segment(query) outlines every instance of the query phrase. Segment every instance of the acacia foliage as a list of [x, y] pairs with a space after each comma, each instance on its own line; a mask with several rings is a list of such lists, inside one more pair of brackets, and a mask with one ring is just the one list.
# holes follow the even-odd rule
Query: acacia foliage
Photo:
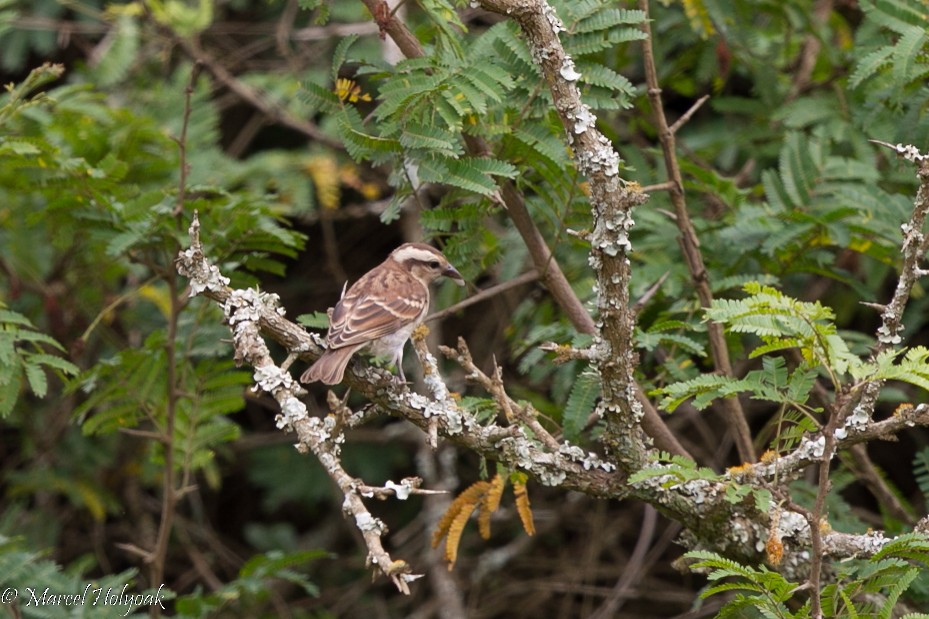
[[[162, 494], [166, 444], [178, 475], [218, 490], [232, 465], [227, 449], [248, 432], [232, 414], [242, 410], [248, 373], [233, 369], [215, 308], [184, 298], [171, 266], [193, 208], [200, 211], [208, 253], [240, 287], [282, 272], [303, 241], [284, 220], [317, 215], [339, 192], [389, 198], [381, 219], [400, 217], [414, 195], [435, 192], [418, 220], [468, 278], [510, 279], [526, 265], [526, 250], [496, 198], [500, 180], [513, 181], [581, 301], [592, 303], [596, 293], [581, 232], [589, 223], [589, 203], [532, 55], [514, 23], [477, 17], [447, 2], [422, 2], [408, 16], [426, 55], [386, 64], [376, 35], [341, 38], [297, 75], [248, 65], [239, 77], [289, 113], [311, 118], [343, 148], [268, 149], [241, 160], [225, 154], [219, 103], [204, 76], [195, 82], [186, 127], [186, 178], [178, 149], [190, 64], [158, 66], [156, 53], [166, 34], [208, 37], [219, 16], [205, 11], [147, 12], [110, 8], [95, 19], [113, 39], [86, 68], [75, 67], [44, 96], [28, 96], [35, 85], [15, 88], [3, 101], [0, 179], [4, 283], [6, 349], [2, 405], [24, 464], [5, 472], [5, 535], [24, 538], [1, 546], [4, 558], [34, 571], [16, 575], [23, 583], [53, 569], [34, 553], [70, 537], [62, 513], [94, 526], [120, 517], [132, 495], [105, 473], [129, 469], [150, 497]], [[688, 2], [655, 7], [654, 42], [665, 100], [678, 115], [701, 93], [712, 99], [679, 133], [685, 184], [714, 293], [724, 298], [702, 313], [690, 292], [691, 276], [670, 240], [677, 235], [664, 192], [635, 213], [632, 292], [635, 299], [667, 273], [636, 325], [640, 379], [668, 409], [687, 403], [712, 409], [719, 398], [748, 392], [760, 419], [787, 419], [759, 434], [759, 442], [784, 452], [821, 426], [820, 410], [806, 401], [817, 377], [836, 387], [851, 378], [901, 381], [885, 396], [920, 401], [927, 380], [925, 348], [886, 353], [865, 364], [875, 316], [857, 300], [882, 302], [899, 263], [900, 224], [908, 218], [915, 190], [911, 170], [885, 157], [868, 139], [929, 144], [925, 5], [916, 0], [882, 0], [811, 15], [805, 2]], [[646, 186], [665, 181], [641, 84], [639, 10], [590, 0], [554, 3], [584, 96], [626, 161], [622, 176]], [[597, 376], [579, 359], [557, 366], [537, 345], [550, 340], [580, 348], [590, 344], [539, 291], [498, 322], [507, 340], [493, 343], [494, 354], [512, 370], [508, 384], [545, 416], [548, 430], [595, 449], [600, 428], [587, 422], [599, 394]], [[238, 612], [265, 607], [264, 578], [279, 573], [310, 593], [312, 585], [289, 568], [320, 557], [315, 553], [273, 554], [298, 534], [295, 526], [257, 523], [247, 539], [254, 560], [225, 572], [227, 587], [213, 597], [191, 593], [176, 606], [193, 617], [236, 600]], [[67, 17], [65, 4], [50, 2], [0, 4], [2, 60], [9, 70], [28, 70], [30, 55], [54, 54], [54, 36], [14, 26], [22, 16]], [[289, 501], [316, 503], [319, 489], [281, 487], [294, 462], [276, 450], [257, 456], [248, 481], [264, 495], [266, 520]], [[709, 373], [705, 318], [724, 322], [745, 370], [736, 378]], [[713, 460], [714, 443], [687, 443], [705, 469], [667, 456], [671, 467], [644, 469], [634, 481], [670, 474], [679, 482], [714, 479], [725, 460]], [[792, 592], [789, 579], [701, 554], [708, 566], [744, 577], [779, 595]], [[857, 533], [863, 526], [838, 492], [832, 492], [832, 526]], [[751, 502], [763, 513], [772, 499], [763, 489], [733, 485], [726, 500]], [[907, 335], [920, 341], [926, 297], [915, 295], [906, 317]], [[489, 420], [495, 413], [493, 399], [470, 393], [462, 404]], [[61, 342], [82, 374], [68, 386], [47, 376], [72, 372], [54, 342]], [[330, 19], [369, 20], [360, 9], [332, 3]], [[381, 456], [358, 456], [360, 471], [386, 477]], [[857, 590], [838, 585], [823, 592], [835, 609]], [[94, 574], [106, 571], [96, 560], [79, 561], [62, 551], [61, 560]], [[909, 513], [918, 513], [922, 496], [893, 488]], [[908, 564], [880, 564], [878, 577], [910, 576]], [[874, 515], [888, 531], [908, 525], [898, 512]], [[821, 43], [807, 75], [800, 62], [811, 39]], [[918, 452], [913, 469], [925, 492], [926, 453]], [[34, 510], [30, 498], [44, 495], [61, 500]], [[814, 491], [798, 481], [791, 495], [801, 501]], [[850, 483], [850, 468], [835, 472], [836, 488]], [[489, 145], [485, 153], [468, 150], [473, 137]], [[910, 595], [919, 601], [927, 586], [916, 581]], [[81, 429], [53, 422], [73, 414]], [[359, 172], [376, 180], [377, 191], [359, 181]], [[125, 534], [126, 522], [109, 527], [106, 534]], [[158, 514], [157, 508], [134, 508], [133, 515]], [[177, 213], [182, 177], [188, 194]], [[858, 587], [866, 579], [851, 573], [846, 581]], [[36, 447], [32, 439], [49, 427], [53, 429]], [[454, 291], [441, 290], [441, 303], [452, 302]], [[802, 362], [776, 353], [798, 350]], [[909, 469], [894, 481], [906, 488]]]

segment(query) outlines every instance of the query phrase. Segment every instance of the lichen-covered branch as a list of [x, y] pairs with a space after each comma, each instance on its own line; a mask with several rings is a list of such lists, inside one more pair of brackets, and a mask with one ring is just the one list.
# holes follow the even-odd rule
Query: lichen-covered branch
[[[204, 293], [222, 303], [227, 322], [233, 334], [236, 364], [249, 363], [254, 369], [254, 377], [258, 388], [274, 397], [282, 410], [277, 416], [277, 428], [297, 433], [299, 441], [298, 448], [303, 452], [312, 451], [344, 495], [343, 512], [352, 517], [368, 548], [368, 562], [390, 578], [401, 592], [409, 594], [409, 582], [418, 578], [405, 562], [393, 560], [383, 547], [381, 539], [386, 532], [385, 524], [369, 512], [362, 501], [362, 494], [374, 495], [376, 491], [350, 476], [343, 468], [340, 459], [340, 446], [344, 439], [341, 429], [336, 428], [337, 415], [321, 419], [309, 415], [306, 406], [298, 397], [306, 392], [293, 380], [291, 375], [276, 365], [261, 334], [260, 321], [272, 314], [283, 315], [282, 309], [276, 306], [276, 299], [252, 289], [232, 290], [227, 287], [228, 281], [204, 256], [199, 237], [199, 222], [195, 214], [190, 229], [191, 247], [181, 253], [178, 259], [178, 272], [191, 279], [191, 293]], [[394, 494], [402, 499], [414, 489], [412, 480], [395, 487]]]
[[[902, 318], [913, 287], [918, 279], [928, 273], [920, 265], [929, 243], [929, 238], [924, 231], [926, 219], [929, 214], [929, 157], [920, 153], [915, 147], [900, 144], [894, 145], [879, 141], [873, 142], [894, 150], [898, 155], [918, 165], [917, 174], [920, 184], [914, 204], [912, 215], [908, 222], [901, 226], [903, 237], [902, 249], [903, 263], [895, 291], [889, 303], [882, 308], [881, 317], [881, 325], [877, 331], [877, 342], [872, 355], [872, 360], [881, 352], [902, 343], [901, 333], [903, 329]], [[863, 394], [855, 409], [855, 415], [872, 416], [883, 381], [873, 381], [865, 386]]]
[[511, 18], [518, 24], [525, 36], [535, 63], [539, 66], [553, 97], [554, 107], [561, 120], [578, 169], [589, 181], [594, 231], [588, 236], [591, 243], [590, 262], [597, 276], [599, 322], [595, 340], [596, 362], [602, 378], [602, 399], [597, 409], [608, 425], [605, 443], [623, 470], [629, 473], [639, 469], [646, 461], [646, 439], [640, 423], [645, 412], [637, 397], [637, 387], [633, 374], [636, 361], [632, 338], [635, 317], [629, 301], [629, 284], [631, 275], [629, 230], [633, 227], [632, 208], [646, 201], [647, 196], [635, 186], [624, 183], [619, 177], [619, 156], [608, 139], [596, 127], [596, 117], [582, 99], [576, 82], [580, 77], [571, 58], [564, 50], [558, 34], [566, 30], [552, 7], [544, 0], [481, 0], [480, 4], [486, 9]]

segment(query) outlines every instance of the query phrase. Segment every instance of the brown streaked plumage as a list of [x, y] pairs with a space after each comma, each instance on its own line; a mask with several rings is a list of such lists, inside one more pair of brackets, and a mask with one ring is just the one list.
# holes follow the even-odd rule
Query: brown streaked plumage
[[327, 337], [327, 350], [301, 377], [301, 382], [308, 383], [318, 381], [331, 385], [341, 382], [347, 365], [353, 354], [363, 349], [375, 356], [388, 358], [397, 366], [401, 379], [405, 381], [401, 363], [404, 345], [416, 327], [421, 324], [429, 308], [429, 284], [439, 277], [445, 276], [456, 280], [462, 286], [464, 282], [460, 274], [438, 250], [422, 243], [407, 243], [394, 250], [385, 261], [364, 275], [347, 290], [343, 289], [342, 297], [330, 314], [330, 325]]

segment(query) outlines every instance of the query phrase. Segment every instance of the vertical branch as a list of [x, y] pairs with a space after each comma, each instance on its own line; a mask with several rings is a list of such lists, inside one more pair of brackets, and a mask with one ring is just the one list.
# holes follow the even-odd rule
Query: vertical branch
[[[170, 307], [165, 348], [167, 368], [166, 420], [162, 443], [164, 451], [164, 469], [162, 483], [162, 499], [161, 516], [155, 546], [147, 559], [150, 564], [150, 586], [162, 584], [169, 542], [180, 494], [175, 476], [174, 441], [177, 407], [182, 392], [178, 385], [177, 356], [176, 344], [179, 320], [185, 304], [180, 295], [177, 270], [169, 268], [165, 275], [169, 295]], [[185, 103], [180, 137], [175, 140], [178, 145], [180, 170], [177, 200], [172, 213], [177, 227], [181, 229], [186, 196], [186, 187], [189, 168], [186, 154], [187, 135], [192, 107], [192, 97], [200, 68], [199, 62], [192, 68], [189, 81], [185, 91]], [[150, 616], [160, 617], [160, 605], [154, 604], [150, 608]], [[185, 485], [189, 474], [185, 469], [184, 480]]]
[[[913, 287], [918, 279], [928, 273], [920, 267], [920, 262], [926, 252], [929, 239], [923, 231], [929, 212], [929, 156], [908, 150], [914, 148], [873, 140], [876, 144], [890, 148], [905, 158], [919, 164], [917, 174], [920, 184], [914, 203], [913, 213], [909, 221], [901, 226], [904, 238], [902, 244], [903, 264], [894, 293], [889, 303], [881, 308], [881, 325], [877, 331], [877, 341], [872, 356], [872, 361], [879, 354], [902, 342], [901, 333], [903, 329], [902, 318]], [[862, 397], [855, 410], [855, 417], [863, 422], [871, 418], [883, 381], [871, 381], [865, 387]]]
[[[680, 232], [681, 246], [701, 307], [709, 307], [713, 298], [695, 229], [690, 219], [684, 195], [682, 176], [676, 155], [676, 143], [674, 130], [670, 127], [664, 113], [652, 44], [652, 34], [650, 26], [648, 0], [639, 0], [639, 8], [647, 15], [641, 26], [647, 37], [643, 42], [643, 58], [647, 84], [647, 91], [662, 147], [666, 169], [670, 181], [668, 189], [675, 212], [675, 220]], [[744, 462], [755, 462], [755, 453], [750, 431], [742, 408], [737, 398], [733, 397], [722, 401], [724, 415], [733, 433], [740, 459]], [[717, 323], [709, 322], [707, 328], [711, 353], [716, 370], [727, 376], [734, 375], [722, 328]]]
[[[919, 263], [926, 251], [929, 241], [923, 231], [926, 219], [929, 214], [929, 157], [916, 152], [914, 148], [877, 142], [891, 148], [904, 157], [919, 164], [917, 173], [920, 183], [910, 220], [901, 226], [904, 236], [902, 248], [904, 264], [891, 302], [883, 308], [881, 326], [878, 330], [878, 340], [871, 358], [876, 359], [878, 354], [899, 344], [902, 339], [899, 334], [903, 327], [901, 319], [911, 291], [917, 279], [929, 273], [920, 267]], [[862, 397], [854, 408], [855, 394], [848, 392], [839, 394], [833, 406], [829, 407], [830, 417], [823, 430], [824, 450], [818, 474], [818, 489], [813, 508], [807, 515], [811, 533], [811, 558], [809, 584], [811, 591], [811, 616], [817, 619], [823, 616], [820, 600], [821, 576], [824, 555], [823, 548], [823, 535], [820, 525], [825, 516], [825, 504], [830, 485], [829, 474], [837, 443], [836, 430], [840, 427], [864, 425], [869, 421], [883, 381], [871, 381], [865, 387]]]
[[603, 397], [597, 409], [607, 422], [606, 445], [626, 471], [638, 470], [645, 461], [645, 444], [641, 424], [645, 412], [637, 397], [637, 387], [634, 378], [636, 359], [633, 343], [635, 315], [629, 299], [629, 285], [631, 273], [629, 232], [634, 224], [631, 214], [632, 208], [648, 199], [644, 193], [625, 185], [619, 177], [619, 157], [608, 139], [596, 127], [596, 117], [582, 100], [576, 82], [581, 77], [562, 45], [558, 34], [566, 29], [552, 7], [546, 1], [480, 0], [485, 9], [510, 17], [518, 24], [525, 36], [535, 63], [539, 66], [553, 97], [554, 106], [564, 127], [578, 170], [588, 178], [594, 225], [590, 238], [591, 245], [590, 262], [598, 278], [598, 307], [600, 319], [595, 337], [596, 362], [600, 371]]

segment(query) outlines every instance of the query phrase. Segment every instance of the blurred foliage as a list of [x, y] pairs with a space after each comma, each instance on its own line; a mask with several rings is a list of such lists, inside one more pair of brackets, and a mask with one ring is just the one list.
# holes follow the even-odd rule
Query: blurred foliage
[[[85, 576], [111, 585], [148, 582], [137, 556], [72, 540], [88, 533], [148, 548], [154, 544], [167, 461], [179, 480], [196, 487], [184, 509], [186, 532], [224, 527], [237, 546], [209, 592], [201, 579], [169, 603], [184, 616], [272, 616], [288, 600], [313, 595], [317, 575], [336, 585], [364, 579], [360, 560], [338, 573], [309, 574], [333, 534], [302, 531], [306, 514], [337, 513], [324, 475], [286, 445], [260, 445], [262, 419], [249, 410], [249, 372], [234, 368], [218, 309], [186, 294], [172, 267], [194, 209], [200, 214], [206, 251], [237, 287], [279, 281], [305, 252], [321, 251], [327, 218], [347, 217], [349, 203], [380, 201], [383, 223], [418, 212], [416, 221], [471, 281], [508, 281], [528, 268], [526, 249], [495, 195], [501, 178], [514, 183], [580, 299], [592, 304], [595, 292], [584, 241], [568, 232], [588, 228], [590, 208], [546, 87], [516, 26], [443, 0], [406, 3], [404, 18], [423, 45], [425, 56], [388, 63], [375, 27], [363, 34], [287, 40], [290, 27], [314, 36], [327, 25], [370, 24], [362, 3], [299, 0], [300, 12], [282, 27], [287, 2], [0, 0], [0, 65], [10, 86], [0, 100], [0, 453], [3, 457], [0, 565], [12, 585], [41, 582], [72, 591]], [[838, 6], [819, 16], [805, 0], [684, 1], [656, 3], [651, 14], [656, 58], [669, 116], [678, 118], [704, 93], [712, 97], [677, 133], [688, 201], [702, 243], [709, 282], [725, 307], [751, 312], [749, 282], [778, 288], [798, 312], [825, 311], [809, 317], [849, 363], [871, 345], [875, 314], [858, 301], [883, 302], [899, 260], [899, 228], [910, 212], [916, 185], [910, 167], [897, 165], [869, 139], [929, 146], [929, 46], [922, 0], [878, 0]], [[706, 327], [678, 246], [668, 196], [659, 190], [635, 215], [633, 299], [665, 278], [640, 314], [637, 335], [641, 384], [666, 394], [670, 408], [696, 396], [698, 407], [711, 407], [714, 396], [747, 391], [758, 396], [759, 416], [783, 403], [798, 405], [787, 425], [809, 430], [811, 411], [801, 410], [814, 369], [747, 360], [760, 341], [730, 333], [731, 350], [745, 359], [745, 377], [734, 383], [708, 373]], [[648, 187], [666, 179], [642, 83], [640, 11], [603, 0], [552, 2], [566, 29], [561, 38], [576, 64], [581, 92], [624, 159], [622, 176]], [[534, 290], [515, 299], [495, 324], [505, 344], [483, 323], [465, 335], [484, 344], [507, 370], [509, 390], [547, 415], [543, 422], [573, 442], [591, 443], [599, 430], [587, 424], [599, 394], [597, 378], [582, 360], [555, 365], [537, 345], [549, 341], [587, 346], [548, 298]], [[403, 446], [346, 448], [346, 466], [372, 484], [412, 465]], [[180, 41], [196, 41], [209, 59], [269, 106], [262, 112], [230, 99], [229, 85], [189, 58]], [[924, 387], [925, 349], [876, 361], [876, 374]], [[929, 298], [919, 286], [906, 316], [907, 336], [924, 344]], [[923, 448], [903, 472], [917, 477], [916, 493], [900, 498], [908, 507], [926, 501], [928, 460]], [[266, 115], [267, 109], [312, 123], [328, 140], [309, 140]], [[348, 249], [372, 265], [382, 225], [364, 221], [366, 236]], [[837, 490], [829, 496], [845, 530], [859, 530], [863, 523]], [[178, 564], [167, 580], [189, 585], [188, 558], [177, 538], [168, 549]], [[747, 580], [769, 577], [707, 555], [708, 565]], [[486, 419], [495, 414], [488, 399], [468, 393], [461, 403]], [[680, 479], [710, 479], [714, 472], [676, 462]], [[325, 270], [314, 264], [300, 283], [316, 295]], [[727, 498], [765, 503], [766, 496], [739, 486]], [[837, 350], [803, 349], [833, 367]], [[436, 294], [443, 307], [462, 297], [449, 286]], [[926, 397], [908, 384], [896, 393], [914, 402]], [[402, 527], [415, 507], [404, 506], [391, 514]], [[779, 323], [769, 353], [790, 337]], [[207, 532], [197, 543], [223, 557]], [[487, 150], [476, 155], [467, 145], [479, 137]], [[889, 576], [910, 575], [909, 568], [895, 563]], [[318, 234], [309, 245], [295, 225]], [[782, 447], [797, 437], [787, 432], [778, 436]], [[458, 560], [470, 551], [466, 532]], [[888, 529], [902, 525], [879, 513]]]

